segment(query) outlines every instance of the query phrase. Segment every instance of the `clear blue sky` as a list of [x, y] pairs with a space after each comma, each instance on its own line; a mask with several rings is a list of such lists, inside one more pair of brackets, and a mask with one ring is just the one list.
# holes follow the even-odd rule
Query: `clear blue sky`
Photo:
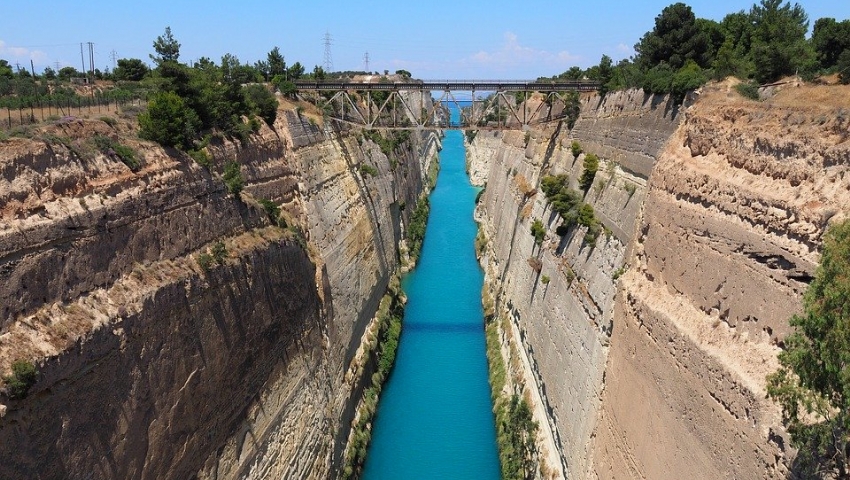
[[[154, 40], [168, 25], [181, 45], [181, 60], [187, 62], [205, 55], [218, 63], [222, 55], [229, 52], [245, 63], [265, 58], [267, 52], [278, 45], [289, 64], [299, 60], [307, 69], [324, 64], [324, 35], [330, 33], [333, 70], [364, 70], [364, 56], [368, 51], [370, 71], [406, 69], [423, 79], [522, 79], [561, 73], [575, 64], [583, 68], [596, 64], [604, 53], [616, 61], [633, 55], [633, 46], [654, 24], [654, 18], [673, 0], [611, 0], [513, 1], [471, 2], [440, 0], [422, 1], [290, 1], [266, 2], [255, 0], [215, 2], [149, 0], [145, 2], [99, 1], [32, 1], [4, 2], [0, 41], [0, 58], [28, 67], [32, 58], [37, 72], [48, 66], [71, 66], [82, 69], [79, 42], [95, 42], [95, 67], [112, 67], [111, 52], [116, 51], [118, 58], [140, 58], [148, 62]], [[698, 17], [720, 20], [728, 13], [749, 9], [755, 1], [733, 0], [695, 0], [688, 3]], [[809, 15], [810, 26], [820, 17], [850, 18], [850, 0], [806, 0], [799, 2]]]

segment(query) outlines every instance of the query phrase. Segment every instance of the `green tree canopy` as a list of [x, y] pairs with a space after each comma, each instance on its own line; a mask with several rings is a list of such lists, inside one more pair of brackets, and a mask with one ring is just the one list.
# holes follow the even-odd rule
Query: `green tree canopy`
[[286, 75], [287, 69], [286, 63], [284, 57], [280, 52], [279, 48], [276, 45], [267, 55], [267, 60], [269, 71], [269, 78], [279, 75]]
[[154, 49], [157, 55], [151, 55], [151, 58], [158, 66], [164, 62], [176, 62], [179, 57], [179, 50], [181, 46], [173, 36], [169, 25], [167, 26], [163, 35], [157, 37], [157, 38], [153, 44]]
[[139, 59], [132, 58], [128, 59], [124, 58], [117, 61], [117, 66], [114, 71], [113, 74], [116, 80], [123, 80], [140, 81], [150, 72], [148, 66]]
[[793, 317], [790, 322], [796, 329], [785, 341], [785, 350], [779, 355], [780, 369], [768, 377], [768, 396], [778, 401], [783, 411], [783, 421], [791, 435], [792, 445], [799, 450], [797, 463], [805, 474], [850, 479], [850, 220], [832, 226], [825, 235], [821, 263], [804, 296], [804, 314]]
[[13, 78], [14, 74], [10, 64], [4, 59], [0, 59], [0, 78]]
[[188, 148], [195, 137], [200, 126], [200, 122], [194, 111], [187, 106], [178, 94], [168, 91], [155, 93], [148, 104], [148, 110], [139, 115], [140, 137], [157, 142], [164, 146], [173, 146]]
[[789, 75], [801, 70], [809, 70], [813, 67], [814, 55], [810, 45], [806, 42], [805, 35], [808, 29], [808, 16], [799, 4], [792, 5], [788, 2], [781, 6], [781, 0], [761, 0], [760, 4], [754, 5], [749, 13], [753, 24], [751, 54], [755, 67], [755, 79], [761, 83], [774, 81], [785, 75]]
[[812, 45], [815, 51], [819, 63], [822, 68], [829, 68], [835, 66], [841, 53], [850, 48], [850, 20], [846, 20], [839, 22], [832, 18], [820, 18], [814, 23], [812, 38]]
[[654, 29], [643, 36], [635, 48], [638, 54], [638, 60], [644, 68], [651, 68], [662, 63], [668, 63], [675, 71], [684, 66], [687, 60], [693, 60], [702, 67], [707, 67], [709, 63], [708, 53], [710, 47], [708, 35], [697, 24], [695, 16], [690, 7], [683, 3], [676, 3], [663, 9], [660, 15], [656, 16]]

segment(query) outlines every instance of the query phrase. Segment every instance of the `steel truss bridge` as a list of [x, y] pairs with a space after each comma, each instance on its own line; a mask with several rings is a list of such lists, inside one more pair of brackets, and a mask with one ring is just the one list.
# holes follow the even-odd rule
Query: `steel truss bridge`
[[[575, 92], [592, 92], [599, 88], [598, 82], [580, 81], [553, 82], [539, 81], [466, 80], [411, 81], [370, 83], [347, 81], [303, 81], [295, 83], [299, 98], [317, 104], [329, 119], [369, 129], [433, 129], [488, 130], [527, 129], [532, 125], [562, 120], [567, 116], [566, 99]], [[460, 115], [453, 117], [448, 106], [455, 106]], [[539, 102], [528, 102], [535, 97]]]

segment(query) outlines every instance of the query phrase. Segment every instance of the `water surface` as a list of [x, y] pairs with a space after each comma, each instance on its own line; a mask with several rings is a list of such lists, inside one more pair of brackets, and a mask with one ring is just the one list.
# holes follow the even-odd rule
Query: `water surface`
[[465, 155], [461, 131], [448, 131], [440, 155], [441, 168], [437, 185], [430, 198], [431, 210], [421, 256], [415, 271], [401, 282], [408, 298], [396, 364], [381, 396], [363, 476], [367, 480], [392, 479], [498, 479], [500, 474], [488, 378], [481, 297], [483, 275], [475, 257], [474, 240], [477, 232], [472, 213], [477, 189], [471, 185], [465, 171]]

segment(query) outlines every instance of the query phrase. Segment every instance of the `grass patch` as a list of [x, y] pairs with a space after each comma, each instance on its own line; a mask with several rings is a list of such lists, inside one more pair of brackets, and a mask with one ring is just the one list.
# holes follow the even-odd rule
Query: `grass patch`
[[132, 171], [138, 171], [142, 165], [137, 158], [135, 151], [131, 148], [121, 144], [108, 136], [96, 135], [92, 140], [98, 151], [111, 158], [116, 158], [123, 162]]
[[360, 173], [362, 177], [371, 176], [376, 176], [378, 173], [378, 171], [374, 166], [366, 164], [361, 164], [359, 168]]
[[[515, 393], [510, 394], [506, 391], [507, 379], [507, 367], [501, 353], [499, 329], [499, 322], [491, 318], [485, 326], [486, 350], [489, 368], [489, 380], [496, 419], [497, 441], [499, 452], [502, 479], [521, 479], [532, 478], [536, 468], [535, 447], [538, 425], [533, 419], [530, 406], [526, 400]], [[508, 324], [503, 319], [502, 324]]]
[[371, 438], [371, 424], [377, 409], [378, 400], [384, 383], [391, 373], [394, 364], [401, 333], [401, 324], [404, 311], [404, 307], [399, 289], [391, 287], [382, 300], [377, 314], [378, 318], [378, 335], [379, 341], [375, 348], [368, 352], [377, 362], [377, 371], [371, 376], [372, 383], [364, 392], [362, 405], [359, 411], [358, 421], [354, 426], [347, 449], [342, 475], [342, 479], [360, 478]]
[[425, 235], [430, 206], [427, 195], [421, 195], [418, 201], [415, 209], [411, 216], [407, 231], [407, 243], [410, 257], [414, 262], [418, 261]]

